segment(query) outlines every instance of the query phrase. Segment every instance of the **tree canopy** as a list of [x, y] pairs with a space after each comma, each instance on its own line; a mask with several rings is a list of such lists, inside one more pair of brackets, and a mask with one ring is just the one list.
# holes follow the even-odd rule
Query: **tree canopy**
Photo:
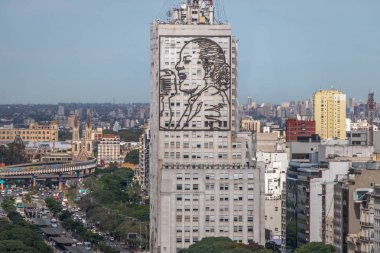
[[252, 243], [248, 245], [233, 242], [230, 238], [224, 237], [207, 237], [209, 238], [204, 238], [200, 241], [192, 245], [187, 249], [183, 249], [178, 252], [181, 253], [254, 253], [274, 253], [274, 251], [267, 249], [260, 245], [256, 243]]
[[12, 224], [11, 224], [3, 219], [0, 223], [0, 252], [25, 253], [51, 253], [53, 252], [44, 242], [40, 234], [36, 232], [36, 227], [27, 223], [15, 210], [14, 203], [14, 199], [7, 197], [3, 201], [2, 206], [4, 210], [8, 213], [8, 217]]
[[126, 156], [124, 160], [125, 162], [135, 164], [139, 164], [139, 150], [137, 149], [130, 151]]
[[296, 253], [311, 253], [309, 252], [318, 253], [333, 253], [334, 251], [334, 247], [331, 245], [327, 245], [321, 242], [313, 242], [306, 244], [299, 247], [293, 252]]
[[6, 145], [1, 145], [0, 148], [0, 162], [9, 165], [24, 163], [27, 161], [26, 155], [25, 152], [25, 148], [23, 144], [13, 142]]

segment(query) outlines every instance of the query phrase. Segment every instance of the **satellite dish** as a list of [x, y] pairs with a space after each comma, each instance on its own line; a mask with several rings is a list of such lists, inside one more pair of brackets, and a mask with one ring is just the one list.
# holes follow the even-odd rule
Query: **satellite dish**
[[181, 7], [181, 9], [185, 10], [187, 7], [187, 5], [186, 4], [182, 4]]

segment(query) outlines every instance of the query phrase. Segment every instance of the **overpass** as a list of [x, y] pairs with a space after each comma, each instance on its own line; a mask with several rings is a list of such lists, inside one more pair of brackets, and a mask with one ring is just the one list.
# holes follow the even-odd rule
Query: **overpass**
[[59, 185], [60, 190], [62, 186], [62, 181], [63, 177], [71, 177], [68, 175], [75, 175], [79, 178], [90, 174], [95, 171], [96, 166], [97, 168], [97, 163], [95, 158], [89, 158], [88, 160], [82, 161], [58, 162], [33, 163], [31, 164], [22, 164], [4, 167], [0, 169], [0, 188], [3, 189], [4, 184], [7, 179], [26, 179], [30, 178], [33, 179], [33, 185], [35, 185], [36, 179], [41, 178], [50, 178], [54, 175], [58, 175]]

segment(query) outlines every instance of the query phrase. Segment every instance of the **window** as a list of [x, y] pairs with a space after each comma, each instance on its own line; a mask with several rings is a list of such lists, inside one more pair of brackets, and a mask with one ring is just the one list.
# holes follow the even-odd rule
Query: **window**
[[243, 220], [243, 216], [241, 215], [237, 216], [234, 216], [234, 221], [237, 222], [242, 222]]
[[220, 190], [228, 190], [228, 183], [224, 184], [220, 184]]
[[177, 194], [176, 196], [176, 200], [179, 201], [183, 200], [182, 199], [182, 195], [181, 194]]
[[176, 190], [177, 189], [178, 190], [182, 190], [182, 184], [177, 184]]
[[234, 180], [243, 179], [243, 174], [241, 174], [235, 173], [234, 176]]
[[214, 184], [212, 184], [206, 183], [206, 190], [214, 190]]
[[185, 190], [191, 190], [191, 185], [189, 184], [185, 184]]
[[199, 185], [197, 184], [193, 184], [193, 190], [198, 190], [199, 189]]
[[207, 173], [206, 176], [206, 180], [214, 180], [215, 178], [215, 174], [213, 173]]
[[234, 186], [234, 190], [243, 190], [243, 184], [236, 184], [235, 182]]

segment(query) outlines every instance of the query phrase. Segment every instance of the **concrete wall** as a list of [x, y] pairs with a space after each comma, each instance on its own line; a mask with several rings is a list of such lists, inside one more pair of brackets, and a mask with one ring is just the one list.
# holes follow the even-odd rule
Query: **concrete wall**
[[334, 158], [334, 156], [339, 157], [355, 157], [353, 156], [362, 157], [366, 157], [370, 158], [374, 150], [373, 146], [362, 146], [340, 145], [319, 145], [318, 150], [319, 150], [318, 157], [318, 161], [321, 162]]

